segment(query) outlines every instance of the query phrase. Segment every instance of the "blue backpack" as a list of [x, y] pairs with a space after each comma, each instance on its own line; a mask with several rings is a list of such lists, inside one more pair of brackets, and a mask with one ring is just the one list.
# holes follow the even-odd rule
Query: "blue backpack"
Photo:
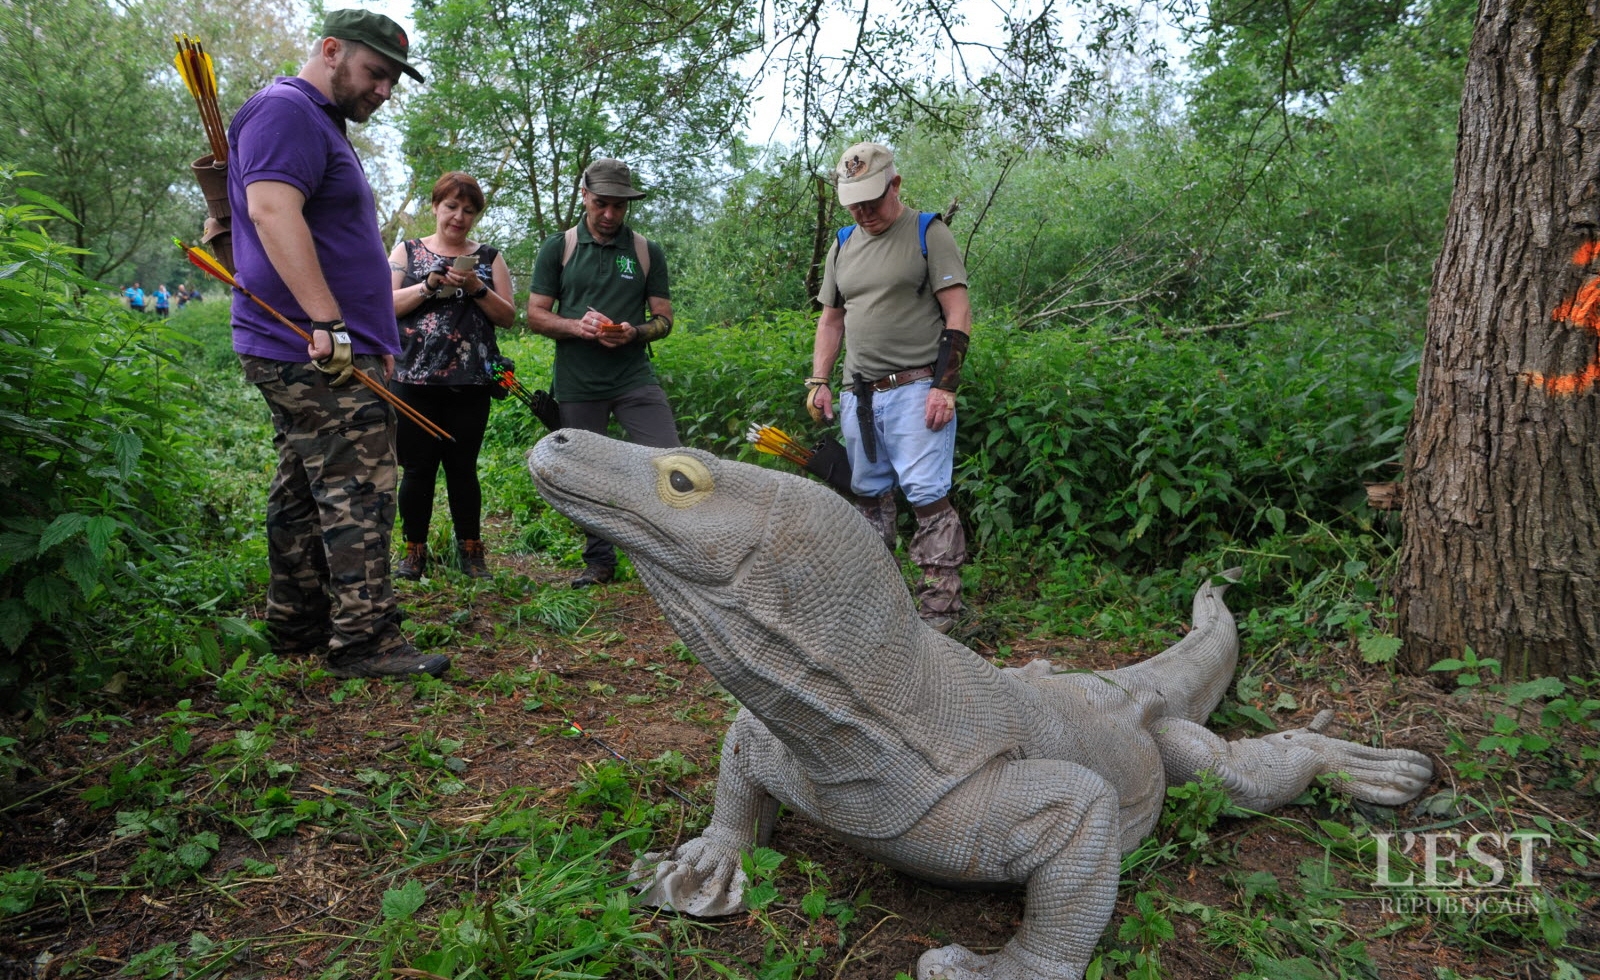
[[[918, 212], [918, 220], [919, 240], [922, 255], [926, 260], [927, 254], [927, 231], [932, 222], [941, 217], [938, 213], [926, 212]], [[841, 251], [846, 242], [858, 226], [853, 224], [840, 229], [837, 233], [837, 247]], [[929, 283], [925, 273], [924, 281], [917, 291], [919, 297], [927, 288]]]
[[[919, 226], [919, 240], [922, 254], [926, 259], [927, 253], [927, 246], [926, 242], [927, 230], [932, 221], [941, 216], [937, 213], [919, 212], [918, 222]], [[837, 233], [837, 244], [841, 249], [858, 226], [854, 223], [840, 229]]]

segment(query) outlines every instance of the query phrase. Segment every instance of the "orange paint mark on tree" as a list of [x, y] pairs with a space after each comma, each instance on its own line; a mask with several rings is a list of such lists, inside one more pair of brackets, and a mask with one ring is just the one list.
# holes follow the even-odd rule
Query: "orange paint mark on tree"
[[[1558, 304], [1552, 312], [1551, 319], [1556, 322], [1570, 323], [1600, 336], [1600, 275], [1585, 281], [1575, 296]], [[1537, 372], [1525, 372], [1520, 376], [1530, 384], [1542, 387], [1551, 395], [1568, 396], [1585, 393], [1600, 382], [1600, 347], [1595, 358], [1578, 373], [1547, 375]], [[1585, 267], [1600, 258], [1600, 241], [1589, 241], [1579, 247], [1573, 256], [1573, 264]]]

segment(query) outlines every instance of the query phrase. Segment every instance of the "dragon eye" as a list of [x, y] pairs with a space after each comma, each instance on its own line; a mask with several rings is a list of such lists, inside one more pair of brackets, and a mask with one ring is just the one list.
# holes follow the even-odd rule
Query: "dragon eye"
[[678, 509], [692, 508], [714, 492], [715, 483], [709, 468], [698, 458], [685, 454], [675, 453], [651, 460], [658, 473], [657, 491], [661, 500], [669, 506]]

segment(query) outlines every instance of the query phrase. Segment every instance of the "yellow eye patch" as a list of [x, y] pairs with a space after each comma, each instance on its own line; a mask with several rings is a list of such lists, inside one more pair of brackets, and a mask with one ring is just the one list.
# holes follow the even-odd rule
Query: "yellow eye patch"
[[658, 471], [657, 489], [659, 498], [669, 506], [678, 509], [686, 509], [696, 505], [714, 492], [714, 482], [711, 472], [703, 462], [686, 454], [675, 454], [656, 458], [651, 461]]

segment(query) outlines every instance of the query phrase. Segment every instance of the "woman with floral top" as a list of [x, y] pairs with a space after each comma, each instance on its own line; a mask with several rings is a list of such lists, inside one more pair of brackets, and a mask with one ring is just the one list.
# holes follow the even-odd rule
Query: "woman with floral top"
[[[454, 437], [454, 442], [436, 439], [402, 416], [398, 423], [397, 450], [403, 473], [397, 497], [406, 552], [393, 573], [399, 579], [420, 579], [428, 566], [427, 539], [438, 469], [443, 466], [461, 570], [475, 578], [489, 578], [481, 535], [482, 496], [477, 471], [477, 460], [487, 424], [494, 385], [490, 367], [498, 355], [495, 327], [509, 327], [515, 318], [509, 269], [498, 250], [467, 238], [486, 203], [476, 178], [459, 171], [442, 175], [431, 193], [436, 229], [431, 235], [398, 243], [390, 256], [395, 310], [400, 327], [402, 347], [391, 384], [394, 392]], [[472, 257], [469, 263], [456, 264], [459, 257]]]

